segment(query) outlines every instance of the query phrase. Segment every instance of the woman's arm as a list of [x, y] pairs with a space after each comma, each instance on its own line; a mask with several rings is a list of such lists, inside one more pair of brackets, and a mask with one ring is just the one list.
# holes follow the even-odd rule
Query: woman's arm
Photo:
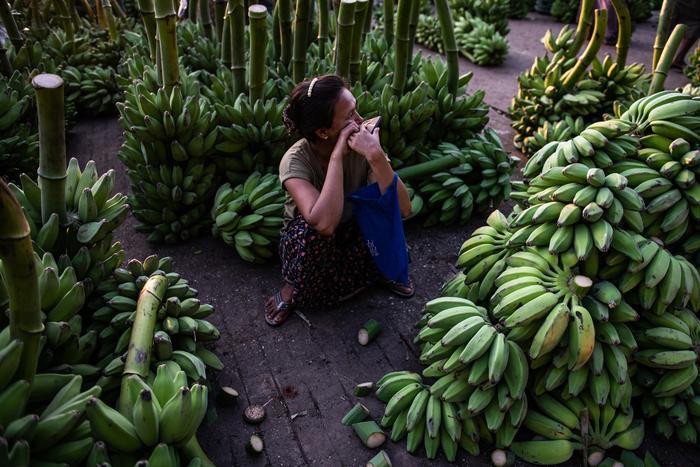
[[297, 178], [291, 178], [285, 181], [285, 187], [292, 197], [298, 209], [308, 224], [324, 236], [331, 236], [342, 219], [344, 202], [343, 175], [343, 159], [348, 150], [347, 145], [348, 136], [357, 129], [356, 123], [351, 123], [342, 130], [330, 158], [324, 183], [320, 193], [312, 184], [305, 180]]

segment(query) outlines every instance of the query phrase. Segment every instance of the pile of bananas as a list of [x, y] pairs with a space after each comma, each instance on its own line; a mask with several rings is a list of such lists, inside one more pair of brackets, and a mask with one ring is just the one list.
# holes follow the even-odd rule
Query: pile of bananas
[[65, 96], [66, 101], [73, 104], [79, 111], [92, 115], [99, 115], [115, 112], [115, 105], [122, 100], [122, 91], [118, 84], [115, 70], [111, 68], [105, 68], [97, 65], [82, 67], [82, 72], [78, 68], [71, 66], [66, 67], [60, 72], [66, 83]]
[[33, 120], [35, 113], [33, 101], [33, 90], [22, 73], [15, 71], [9, 78], [4, 76], [0, 77], [0, 177], [9, 180], [17, 180], [21, 173], [34, 173], [38, 166], [38, 135]]
[[547, 121], [531, 136], [524, 137], [524, 145], [528, 147], [533, 154], [550, 142], [567, 140], [573, 136], [581, 133], [586, 127], [583, 118], [579, 117], [575, 119], [568, 115], [561, 120], [555, 123]]
[[142, 79], [137, 80], [125, 90], [125, 101], [117, 105], [121, 116], [120, 121], [125, 130], [125, 141], [118, 156], [126, 166], [132, 192], [130, 199], [134, 215], [141, 222], [136, 230], [149, 234], [148, 241], [155, 242], [177, 243], [197, 236], [209, 223], [207, 214], [210, 200], [215, 191], [216, 167], [209, 159], [214, 150], [218, 134], [215, 125], [216, 116], [207, 99], [201, 96], [195, 75], [181, 75], [182, 85], [173, 87], [169, 92], [157, 87], [157, 77], [153, 68], [147, 66]]
[[444, 52], [440, 22], [434, 15], [421, 15], [419, 17], [416, 29], [416, 42], [428, 48], [441, 54]]
[[417, 76], [430, 87], [430, 97], [437, 102], [433, 116], [433, 122], [428, 133], [428, 139], [434, 146], [444, 142], [460, 145], [467, 139], [472, 138], [484, 129], [488, 121], [488, 108], [483, 101], [485, 94], [483, 90], [478, 90], [472, 94], [467, 94], [466, 88], [473, 76], [473, 73], [467, 73], [459, 77], [457, 93], [452, 95], [447, 88], [447, 66], [443, 61], [429, 59], [423, 61]]
[[[602, 62], [596, 58], [592, 61], [590, 71], [589, 69], [588, 78], [599, 82], [600, 86], [599, 90], [605, 94], [605, 100], [608, 104], [617, 101], [622, 105], [626, 106], [646, 95], [649, 85], [650, 76], [645, 73], [644, 65], [639, 63], [628, 64], [624, 67], [620, 67], [614, 62], [609, 54], [606, 54]], [[611, 112], [612, 108], [609, 106], [603, 109], [603, 112]]]
[[466, 11], [463, 16], [456, 17], [454, 25], [456, 38], [460, 53], [474, 64], [487, 66], [492, 65], [498, 65], [504, 62], [508, 52], [508, 43], [505, 37], [497, 30], [496, 26], [470, 14]]
[[228, 244], [233, 246], [241, 258], [250, 262], [262, 263], [276, 255], [278, 241], [283, 222], [285, 194], [276, 174], [267, 174], [263, 176], [256, 172], [242, 184], [233, 189], [229, 183], [222, 185], [216, 193], [211, 214], [214, 221], [213, 234], [220, 237]]
[[521, 19], [525, 18], [533, 6], [532, 0], [510, 0], [509, 3], [508, 18], [515, 19]]
[[577, 12], [580, 2], [576, 0], [554, 0], [550, 9], [550, 15], [559, 22], [566, 23], [571, 23], [575, 21], [577, 16]]
[[55, 213], [51, 215], [46, 223], [42, 223], [42, 190], [36, 182], [24, 174], [20, 177], [21, 186], [10, 184], [11, 189], [22, 207], [31, 229], [35, 250], [40, 254], [51, 252], [57, 257], [59, 263], [65, 265], [61, 269], [72, 265], [79, 280], [89, 278], [86, 295], [90, 295], [92, 291], [102, 280], [110, 275], [112, 270], [124, 260], [124, 253], [119, 242], [113, 242], [112, 234], [125, 220], [129, 212], [126, 196], [119, 193], [114, 193], [115, 171], [111, 169], [102, 175], [98, 173], [95, 161], [90, 161], [81, 169], [77, 159], [71, 158], [66, 171], [65, 200], [67, 219], [66, 225], [59, 225], [58, 217]]
[[178, 49], [189, 52], [182, 54], [181, 63], [186, 69], [191, 72], [202, 70], [210, 74], [216, 74], [219, 67], [221, 59], [220, 42], [207, 37], [201, 23], [197, 23], [187, 20], [185, 20], [178, 24], [177, 35]]
[[476, 0], [472, 1], [462, 0], [450, 0], [451, 9], [456, 16], [460, 16], [464, 13], [467, 13], [473, 17], [477, 18], [490, 25], [492, 25], [499, 34], [504, 37], [509, 33], [508, 21], [510, 6], [508, 0]]
[[643, 22], [649, 19], [652, 15], [652, 11], [654, 8], [653, 0], [629, 0], [628, 5], [631, 16], [633, 22]]
[[688, 66], [684, 68], [683, 72], [688, 78], [691, 84], [695, 86], [700, 86], [700, 47], [696, 47], [695, 51], [692, 53], [688, 59]]

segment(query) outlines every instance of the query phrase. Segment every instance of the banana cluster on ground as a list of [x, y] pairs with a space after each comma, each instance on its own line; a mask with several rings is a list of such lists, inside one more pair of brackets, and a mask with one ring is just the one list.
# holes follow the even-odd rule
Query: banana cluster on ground
[[34, 173], [38, 165], [38, 137], [36, 124], [33, 120], [35, 113], [32, 88], [25, 80], [25, 76], [16, 70], [11, 76], [7, 77], [3, 75], [0, 79], [0, 174], [6, 179], [16, 181], [21, 173]]
[[122, 92], [117, 81], [116, 71], [112, 68], [102, 66], [83, 67], [82, 71], [78, 68], [70, 66], [65, 68], [60, 72], [66, 83], [66, 101], [75, 105], [78, 110], [89, 115], [96, 115], [114, 113], [116, 103], [122, 101]]
[[250, 262], [263, 262], [275, 256], [283, 222], [285, 194], [277, 176], [273, 174], [267, 174], [263, 176], [256, 172], [249, 177], [244, 183], [234, 188], [228, 183], [221, 186], [215, 196], [211, 215], [214, 221], [213, 234], [220, 237], [228, 244], [234, 247], [241, 258]]
[[455, 18], [455, 34], [460, 53], [470, 61], [478, 65], [488, 66], [499, 65], [504, 62], [508, 52], [509, 45], [506, 38], [498, 31], [495, 25], [487, 22], [465, 11], [465, 12]]
[[479, 19], [483, 22], [490, 25], [504, 38], [509, 33], [508, 20], [510, 8], [509, 1], [505, 0], [477, 0], [473, 1], [459, 0], [450, 0], [450, 5], [452, 10], [456, 16], [461, 16], [465, 13]]

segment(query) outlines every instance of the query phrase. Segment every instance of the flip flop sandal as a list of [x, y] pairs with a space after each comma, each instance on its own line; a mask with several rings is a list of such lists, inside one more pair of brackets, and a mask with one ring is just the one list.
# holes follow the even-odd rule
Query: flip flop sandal
[[388, 280], [383, 283], [388, 289], [392, 293], [403, 298], [410, 298], [414, 296], [415, 290], [412, 281], [409, 280], [409, 284], [402, 284], [398, 282], [390, 280]]
[[281, 294], [279, 291], [274, 295], [276, 314], [271, 318], [266, 309], [265, 314], [265, 320], [267, 324], [273, 327], [279, 326], [285, 322], [289, 316], [291, 312], [293, 307], [291, 303], [285, 302], [282, 298]]

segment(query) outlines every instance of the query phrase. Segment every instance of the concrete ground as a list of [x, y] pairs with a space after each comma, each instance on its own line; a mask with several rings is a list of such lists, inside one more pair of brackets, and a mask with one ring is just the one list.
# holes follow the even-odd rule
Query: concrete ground
[[[413, 262], [411, 271], [417, 290], [415, 297], [409, 300], [397, 299], [383, 290], [372, 290], [332, 311], [306, 314], [309, 324], [294, 315], [282, 328], [272, 329], [265, 324], [262, 314], [264, 300], [280, 285], [279, 262], [261, 266], [243, 262], [230, 247], [208, 236], [178, 246], [154, 246], [147, 243], [145, 236], [134, 231], [135, 220], [130, 217], [116, 234], [130, 257], [142, 259], [153, 253], [174, 257], [174, 267], [198, 289], [202, 300], [214, 305], [217, 311], [211, 318], [222, 333], [214, 348], [226, 365], [225, 370], [213, 376], [214, 385], [229, 385], [241, 391], [240, 402], [232, 407], [216, 407], [216, 422], [201, 426], [199, 439], [212, 460], [219, 466], [341, 466], [362, 465], [376, 453], [363, 447], [350, 428], [340, 425], [340, 419], [355, 402], [353, 388], [357, 383], [376, 380], [388, 371], [399, 369], [421, 370], [417, 349], [411, 342], [415, 334], [414, 325], [426, 301], [437, 296], [442, 283], [455, 273], [454, 264], [459, 247], [474, 228], [483, 224], [483, 218], [476, 218], [467, 226], [425, 229], [413, 224], [406, 229]], [[516, 75], [530, 66], [534, 57], [544, 51], [539, 41], [547, 28], [560, 28], [546, 16], [531, 14], [526, 19], [510, 22], [510, 52], [505, 64], [495, 68], [481, 68], [462, 60], [461, 69], [474, 71], [471, 89], [485, 88], [487, 102], [493, 107], [490, 126], [498, 131], [507, 147], [512, 148], [512, 134], [507, 117], [503, 115], [517, 89]], [[83, 120], [76, 128], [70, 142], [69, 154], [84, 162], [93, 158], [102, 172], [113, 166], [118, 172], [117, 189], [128, 192], [127, 180], [116, 155], [122, 140], [121, 130], [115, 118]], [[648, 436], [645, 444], [664, 465], [697, 466], [700, 452], [697, 448]], [[655, 24], [648, 22], [637, 26], [628, 60], [650, 63]], [[395, 466], [449, 465], [442, 457], [433, 462], [406, 453], [404, 442], [384, 445]], [[375, 342], [363, 348], [356, 341], [357, 330], [370, 317], [382, 323], [382, 332]], [[251, 403], [266, 404], [267, 419], [258, 427], [247, 425], [242, 418], [244, 408]], [[265, 453], [253, 458], [245, 452], [244, 446], [250, 434], [259, 432], [265, 440]], [[489, 446], [482, 445], [482, 455], [477, 458], [459, 455], [460, 465], [489, 465]], [[370, 408], [373, 418], [380, 420], [384, 405], [371, 396], [361, 400]], [[686, 82], [678, 72], [672, 70], [666, 87], [675, 87]]]

